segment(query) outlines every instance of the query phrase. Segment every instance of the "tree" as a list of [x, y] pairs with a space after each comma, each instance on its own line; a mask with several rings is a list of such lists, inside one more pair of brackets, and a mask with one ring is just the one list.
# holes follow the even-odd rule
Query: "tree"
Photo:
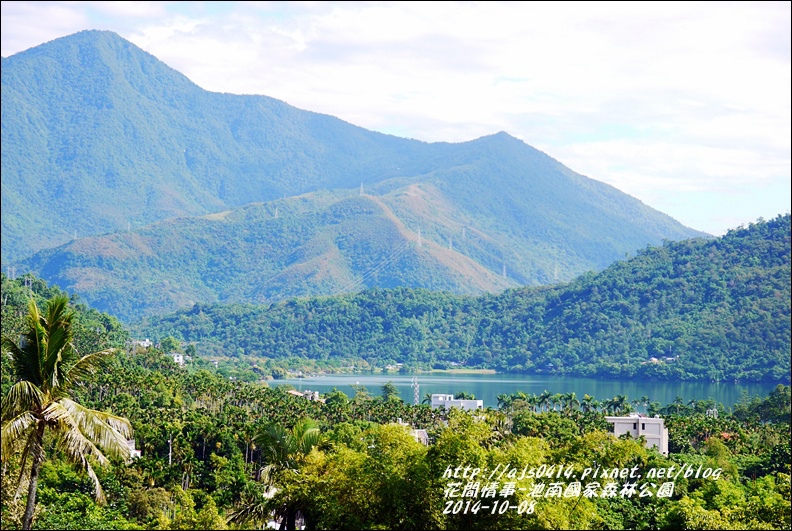
[[563, 394], [563, 399], [565, 404], [565, 408], [571, 410], [578, 410], [581, 404], [579, 399], [577, 397], [575, 392], [571, 392], [569, 393]]
[[455, 394], [454, 398], [458, 400], [473, 400], [475, 399], [475, 395], [473, 393], [469, 393], [464, 391], [462, 391]]
[[[311, 450], [321, 443], [320, 429], [314, 420], [305, 418], [298, 421], [291, 430], [276, 424], [267, 427], [256, 435], [254, 440], [259, 448], [264, 465], [261, 469], [259, 478], [269, 488], [288, 483], [300, 469]], [[242, 523], [253, 520], [261, 521], [269, 515], [269, 503], [258, 504], [254, 503], [242, 507], [230, 515], [229, 522]], [[296, 520], [300, 509], [298, 503], [288, 497], [288, 492], [285, 497], [272, 500], [276, 502], [281, 501], [282, 505], [276, 509], [276, 514], [284, 519], [281, 528], [291, 531], [296, 529]]]
[[9, 353], [16, 381], [2, 401], [2, 459], [4, 463], [17, 451], [21, 450], [21, 471], [25, 474], [28, 458], [32, 459], [29, 477], [27, 502], [22, 522], [23, 529], [31, 529], [40, 467], [45, 458], [44, 437], [47, 428], [57, 439], [64, 456], [85, 471], [94, 482], [95, 496], [98, 502], [105, 500], [102, 489], [88, 457], [94, 457], [101, 466], [108, 463], [108, 457], [128, 460], [130, 455], [126, 440], [132, 436], [131, 424], [124, 418], [87, 408], [70, 399], [68, 393], [72, 385], [98, 370], [113, 353], [112, 348], [81, 356], [74, 345], [73, 328], [74, 313], [68, 310], [69, 297], [58, 294], [47, 302], [46, 313], [42, 313], [33, 299], [29, 303], [25, 331], [17, 344], [7, 337], [2, 340], [3, 349]]
[[180, 341], [172, 336], [166, 336], [160, 343], [162, 350], [167, 354], [171, 352], [181, 352], [181, 345]]
[[540, 394], [537, 401], [537, 405], [539, 406], [540, 410], [545, 411], [545, 407], [547, 409], [553, 396], [554, 395], [546, 390]]
[[382, 396], [383, 401], [394, 400], [400, 400], [399, 391], [397, 387], [390, 380], [381, 386], [381, 390]]

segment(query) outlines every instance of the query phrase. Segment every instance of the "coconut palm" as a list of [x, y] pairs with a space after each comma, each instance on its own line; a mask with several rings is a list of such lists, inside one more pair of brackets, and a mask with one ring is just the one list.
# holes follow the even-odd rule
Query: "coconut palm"
[[68, 393], [72, 385], [98, 370], [114, 351], [110, 349], [81, 356], [73, 344], [73, 327], [74, 313], [68, 310], [68, 296], [58, 295], [48, 301], [45, 314], [41, 312], [34, 301], [30, 300], [25, 332], [17, 344], [9, 338], [3, 338], [2, 347], [10, 356], [16, 382], [2, 401], [2, 460], [4, 464], [16, 451], [21, 451], [20, 486], [26, 473], [28, 457], [32, 461], [28, 481], [28, 495], [22, 522], [23, 529], [30, 529], [34, 512], [39, 471], [45, 457], [44, 438], [47, 431], [54, 436], [63, 455], [87, 473], [93, 481], [97, 503], [104, 500], [102, 488], [89, 460], [90, 455], [101, 465], [108, 464], [108, 457], [127, 461], [131, 454], [126, 440], [133, 435], [129, 420], [103, 412], [89, 409], [70, 399]]
[[[322, 441], [318, 425], [311, 419], [305, 418], [298, 421], [293, 428], [288, 429], [276, 424], [268, 426], [256, 435], [253, 441], [257, 444], [264, 465], [259, 472], [259, 478], [266, 485], [268, 492], [272, 493], [272, 489], [288, 476], [298, 473], [306, 457]], [[264, 521], [269, 515], [271, 504], [265, 501], [252, 503], [249, 501], [229, 516], [229, 522], [240, 523], [252, 521]], [[287, 499], [276, 510], [276, 515], [283, 518], [281, 529], [292, 530], [296, 529], [296, 519], [300, 511], [298, 505]]]

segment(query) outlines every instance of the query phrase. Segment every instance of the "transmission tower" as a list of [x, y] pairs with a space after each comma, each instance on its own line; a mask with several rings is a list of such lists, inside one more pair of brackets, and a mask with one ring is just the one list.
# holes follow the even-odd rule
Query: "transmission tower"
[[417, 376], [413, 376], [412, 381], [411, 387], [413, 388], [414, 394], [414, 405], [419, 405], [420, 398], [419, 387]]

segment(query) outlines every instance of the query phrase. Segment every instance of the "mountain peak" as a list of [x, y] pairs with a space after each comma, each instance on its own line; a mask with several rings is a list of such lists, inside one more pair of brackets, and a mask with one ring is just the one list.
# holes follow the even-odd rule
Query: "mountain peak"
[[[262, 279], [293, 279], [278, 296], [332, 292], [334, 282], [355, 287], [380, 276], [402, 252], [411, 252], [391, 278], [418, 285], [446, 289], [488, 285], [504, 283], [536, 284], [569, 279], [579, 272], [599, 269], [647, 244], [687, 237], [694, 233], [614, 189], [582, 180], [572, 171], [504, 131], [461, 144], [425, 143], [368, 131], [328, 115], [304, 111], [263, 96], [245, 96], [208, 92], [112, 31], [90, 30], [59, 39], [3, 60], [2, 77], [2, 259], [15, 261], [37, 251], [82, 240], [35, 260], [48, 279], [79, 270], [88, 286], [98, 286], [119, 271], [137, 271], [137, 254], [103, 272], [97, 264], [127, 256], [117, 251], [119, 236], [159, 221], [182, 216], [183, 237], [174, 239], [172, 221], [144, 229], [139, 249], [151, 248], [151, 238], [163, 241], [159, 279], [169, 278], [178, 294], [201, 293], [203, 300], [237, 297], [253, 284], [266, 291]], [[193, 216], [237, 209], [252, 202], [268, 203], [248, 225], [230, 223], [246, 211], [223, 217], [224, 223], [197, 222]], [[230, 248], [251, 267], [237, 278], [229, 274], [233, 264], [203, 258], [224, 256]], [[321, 276], [349, 256], [362, 259], [346, 278]], [[266, 266], [252, 256], [270, 255], [272, 250], [302, 249]], [[388, 208], [378, 212], [359, 196], [381, 197]], [[204, 236], [222, 244], [240, 243], [208, 254]], [[194, 262], [170, 262], [179, 240], [184, 257], [198, 257]], [[111, 232], [112, 238], [85, 238]], [[96, 303], [98, 293], [82, 293]], [[57, 281], [69, 287], [74, 280]]]

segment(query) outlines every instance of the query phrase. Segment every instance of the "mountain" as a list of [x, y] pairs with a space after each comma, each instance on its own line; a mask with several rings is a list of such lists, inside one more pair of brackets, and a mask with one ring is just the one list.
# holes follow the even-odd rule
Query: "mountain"
[[[351, 287], [404, 285], [469, 293], [568, 280], [588, 270], [598, 270], [646, 245], [703, 235], [609, 186], [580, 175], [505, 132], [458, 144], [420, 142], [372, 132], [325, 115], [299, 110], [273, 98], [211, 93], [112, 32], [86, 31], [2, 59], [2, 255], [4, 264], [12, 262], [68, 289], [81, 292], [86, 301], [127, 319], [196, 302], [264, 301], [297, 295], [330, 294]], [[337, 219], [336, 214], [359, 203], [364, 209], [336, 227], [321, 225]], [[391, 257], [419, 241], [425, 244], [398, 263]], [[353, 199], [362, 185], [365, 199]], [[289, 233], [279, 237], [277, 226]]]
[[195, 344], [198, 352], [210, 355], [250, 356], [255, 359], [299, 357], [338, 367], [361, 358], [376, 368], [399, 362], [412, 368], [447, 367], [453, 363], [517, 373], [716, 381], [733, 380], [790, 382], [791, 320], [789, 300], [792, 295], [790, 269], [792, 219], [788, 214], [769, 221], [761, 221], [713, 240], [698, 238], [646, 248], [629, 260], [617, 262], [600, 273], [588, 273], [567, 284], [549, 287], [512, 289], [498, 295], [471, 297], [402, 288], [391, 290], [374, 289], [353, 295], [293, 300], [267, 305], [201, 305], [166, 316], [147, 319], [134, 328], [141, 337], [161, 338], [169, 335]]

